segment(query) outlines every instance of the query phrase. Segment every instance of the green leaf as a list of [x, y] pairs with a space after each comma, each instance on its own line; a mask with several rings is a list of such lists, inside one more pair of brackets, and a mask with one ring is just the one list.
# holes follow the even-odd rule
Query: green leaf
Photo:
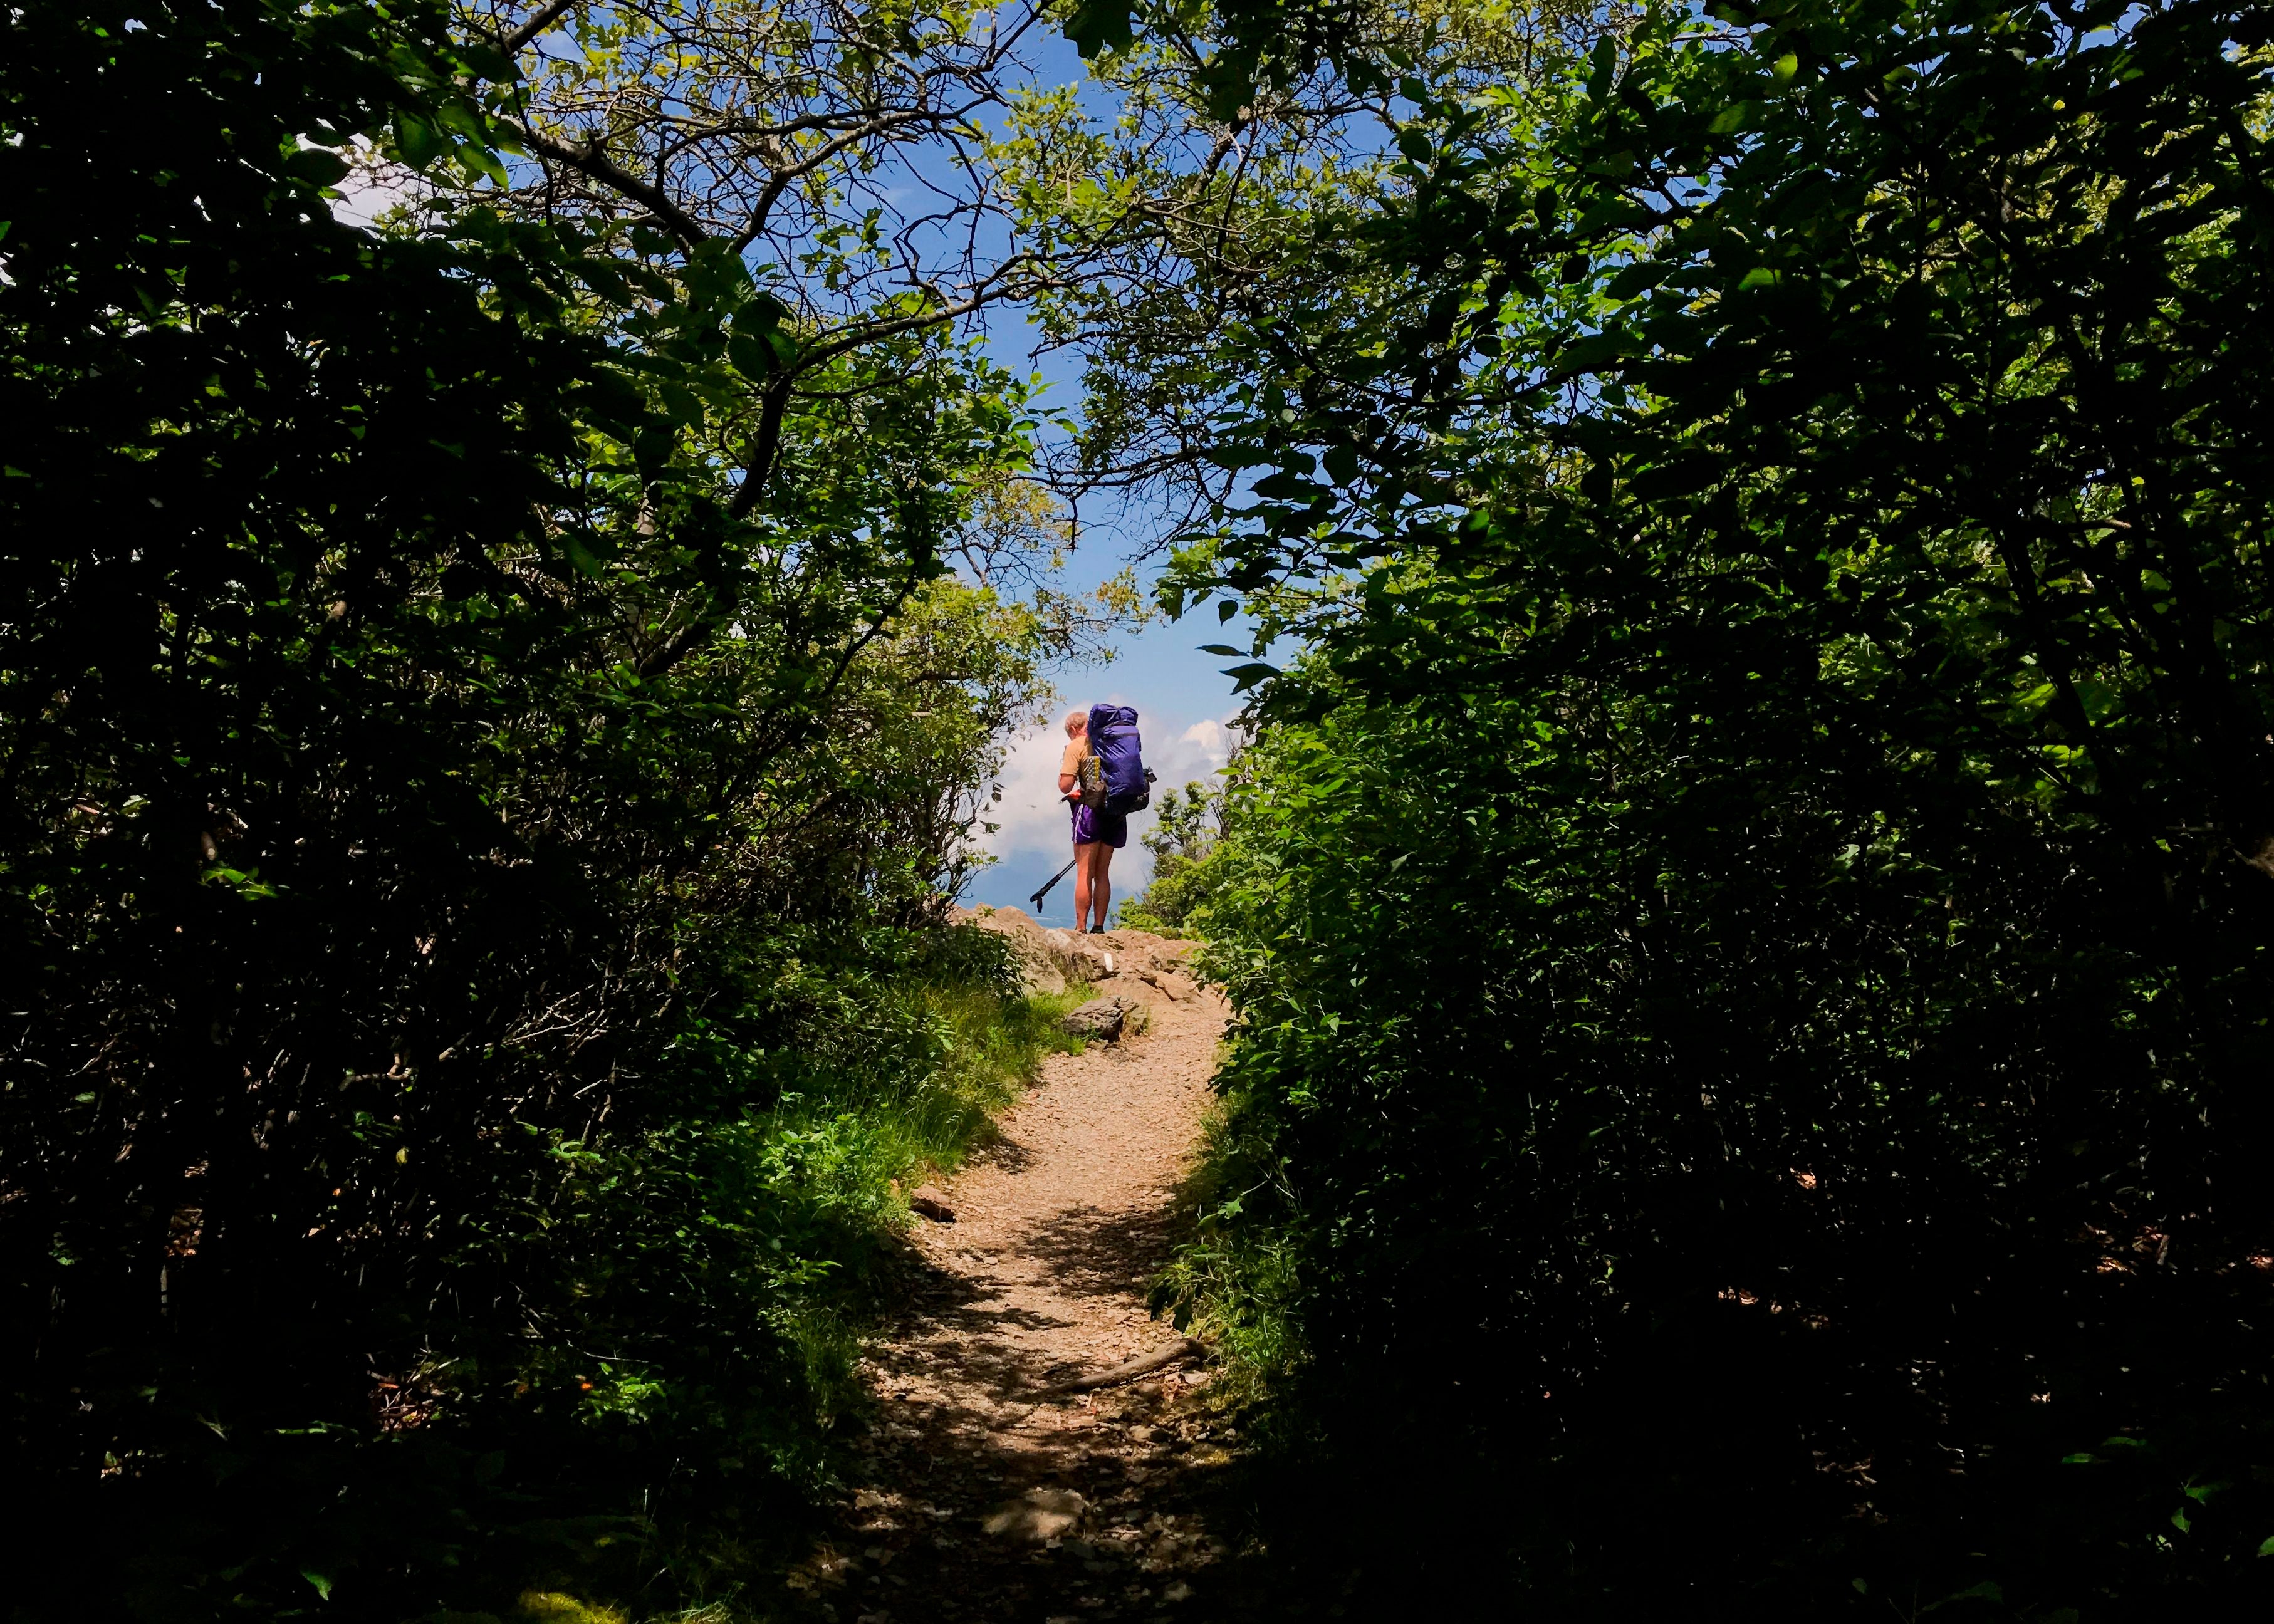
[[763, 378], [794, 365], [801, 350], [795, 339], [782, 325], [788, 313], [779, 300], [763, 294], [736, 313], [729, 324], [729, 358], [748, 378]]
[[434, 109], [436, 121], [440, 127], [471, 140], [479, 142], [487, 135], [486, 122], [473, 106], [462, 99], [451, 98], [440, 102]]
[[[750, 293], [750, 276], [747, 266], [728, 243], [714, 240], [698, 244], [689, 254], [681, 275], [691, 301], [701, 308], [713, 309], [745, 299]], [[762, 316], [778, 315], [775, 310], [753, 304], [743, 307]]]
[[1975, 1599], [1999, 1601], [2003, 1599], [2001, 1585], [1993, 1581], [1984, 1581], [1964, 1590], [1952, 1593], [1921, 1609], [1921, 1613], [1936, 1611], [1953, 1603]]
[[1297, 500], [1314, 496], [1318, 489], [1306, 478], [1296, 473], [1283, 470], [1256, 481], [1253, 488], [1256, 494], [1270, 500]]
[[1605, 289], [1606, 295], [1612, 299], [1629, 300], [1653, 288], [1672, 268], [1653, 259], [1644, 259], [1630, 265], [1613, 277]]
[[563, 552], [573, 568], [586, 576], [596, 577], [603, 574], [607, 561], [587, 545], [583, 538], [572, 531], [565, 534], [561, 538]]
[[460, 143], [456, 153], [456, 161], [468, 174], [486, 178], [501, 189], [510, 185], [509, 173], [501, 159], [485, 144], [477, 140]]
[[451, 150], [452, 143], [433, 123], [413, 113], [400, 110], [395, 117], [394, 127], [395, 143], [398, 155], [413, 169], [422, 169]]
[[328, 1602], [330, 1598], [335, 1582], [328, 1576], [311, 1568], [302, 1569], [302, 1576], [317, 1592], [320, 1598]]
[[1585, 85], [1589, 98], [1599, 102], [1605, 100], [1609, 94], [1617, 62], [1616, 46], [1608, 33], [1598, 39], [1590, 57], [1590, 70]]
[[727, 346], [729, 361], [745, 378], [757, 380], [770, 377], [777, 368], [779, 357], [777, 350], [758, 333], [738, 331], [728, 334]]
[[1080, 0], [1068, 14], [1063, 26], [1065, 36], [1076, 45], [1079, 55], [1086, 61], [1095, 56], [1102, 49], [1125, 50], [1133, 42], [1129, 0]]
[[1556, 357], [1558, 369], [1566, 372], [1594, 370], [1636, 354], [1641, 346], [1635, 335], [1626, 330], [1615, 328], [1580, 338], [1565, 346]]

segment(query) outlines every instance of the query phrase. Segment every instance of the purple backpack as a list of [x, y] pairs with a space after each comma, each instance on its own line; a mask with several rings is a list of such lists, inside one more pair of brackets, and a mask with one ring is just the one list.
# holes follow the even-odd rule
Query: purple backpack
[[1090, 750], [1103, 767], [1106, 811], [1125, 815], [1149, 806], [1149, 786], [1155, 776], [1143, 766], [1136, 710], [1130, 707], [1101, 703], [1093, 705], [1088, 712], [1088, 740]]

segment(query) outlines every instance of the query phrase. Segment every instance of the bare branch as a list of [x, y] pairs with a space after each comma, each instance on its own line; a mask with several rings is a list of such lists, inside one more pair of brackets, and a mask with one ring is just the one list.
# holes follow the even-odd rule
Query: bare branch
[[516, 133], [534, 150], [590, 177], [646, 208], [689, 249], [709, 239], [709, 234], [659, 187], [638, 178], [606, 156], [596, 140], [579, 145], [559, 140], [523, 125], [517, 125]]

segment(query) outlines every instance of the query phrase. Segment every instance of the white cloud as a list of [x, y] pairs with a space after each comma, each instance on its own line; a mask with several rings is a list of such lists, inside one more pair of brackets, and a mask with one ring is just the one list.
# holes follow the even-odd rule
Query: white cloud
[[[1147, 763], [1157, 775], [1156, 791], [1173, 787], [1181, 790], [1187, 782], [1196, 779], [1209, 781], [1228, 762], [1233, 743], [1228, 715], [1223, 718], [1203, 718], [1186, 728], [1175, 738], [1147, 750]], [[1141, 815], [1148, 824], [1151, 814]]]
[[372, 228], [380, 215], [409, 199], [413, 177], [410, 170], [379, 158], [368, 140], [358, 137], [351, 148], [343, 152], [353, 166], [334, 188], [338, 194], [331, 205], [334, 217], [343, 223], [365, 229]]
[[999, 826], [996, 833], [981, 838], [983, 848], [998, 856], [1015, 851], [1068, 843], [1069, 816], [1057, 789], [1057, 779], [1065, 739], [1061, 718], [1055, 718], [1042, 728], [1020, 736], [1012, 743], [1000, 778], [1003, 797], [990, 816]]

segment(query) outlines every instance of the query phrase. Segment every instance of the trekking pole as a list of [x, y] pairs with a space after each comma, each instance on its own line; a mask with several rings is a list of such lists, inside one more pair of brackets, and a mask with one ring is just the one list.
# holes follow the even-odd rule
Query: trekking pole
[[1044, 897], [1066, 873], [1070, 872], [1079, 857], [1071, 861], [1040, 888], [1030, 898], [1031, 903], [1038, 912]]

